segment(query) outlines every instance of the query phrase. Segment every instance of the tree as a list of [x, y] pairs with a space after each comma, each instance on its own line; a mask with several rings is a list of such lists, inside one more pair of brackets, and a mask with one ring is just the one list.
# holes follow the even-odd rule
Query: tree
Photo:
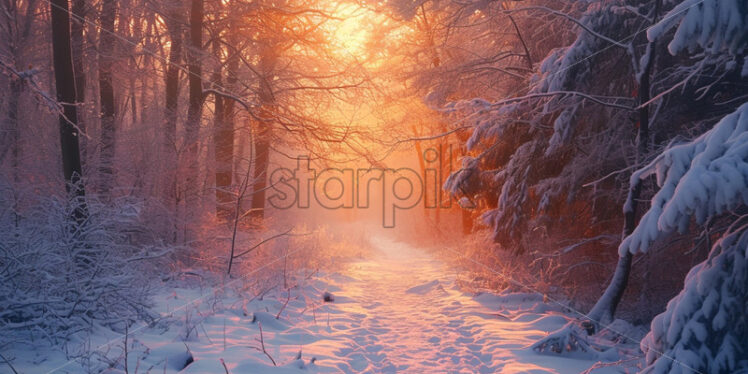
[[[227, 220], [235, 216], [232, 192], [232, 186], [234, 158], [235, 100], [216, 94], [214, 102], [214, 132], [213, 136], [215, 163], [216, 214], [220, 219]], [[240, 58], [238, 50], [232, 49], [239, 45], [238, 17], [232, 14], [231, 8], [234, 2], [217, 4], [217, 19], [229, 19], [226, 24], [218, 24], [219, 30], [214, 30], [213, 43], [213, 49], [216, 66], [211, 80], [219, 91], [237, 92], [238, 88], [238, 65]], [[225, 88], [223, 78], [225, 68], [226, 79]], [[223, 43], [233, 48], [224, 48]], [[226, 58], [222, 57], [226, 49]]]
[[[748, 339], [748, 325], [743, 311], [748, 299], [748, 226], [744, 221], [748, 216], [744, 214], [736, 219], [711, 250], [707, 259], [693, 268], [686, 277], [684, 289], [668, 303], [667, 310], [652, 321], [652, 329], [640, 345], [646, 355], [648, 368], [644, 371], [657, 373], [697, 371], [715, 373], [737, 372], [741, 369], [748, 369], [748, 362], [742, 360], [748, 353], [743, 343]], [[652, 199], [652, 204], [632, 233], [626, 237], [619, 247], [620, 256], [628, 253], [647, 252], [651, 243], [663, 235], [676, 230], [685, 231], [693, 218], [700, 224], [728, 212], [744, 212], [748, 204], [748, 102], [735, 112], [725, 117], [709, 131], [690, 142], [669, 147], [649, 164], [632, 175], [631, 188], [649, 175], [656, 174], [659, 190]]]
[[[638, 99], [639, 106], [638, 110], [637, 151], [636, 163], [642, 163], [649, 151], [650, 138], [649, 134], [650, 120], [648, 103], [650, 99], [650, 78], [655, 60], [656, 40], [650, 40], [639, 63], [635, 65], [636, 71]], [[592, 321], [596, 324], [607, 324], [613, 321], [616, 309], [622, 297], [628, 282], [633, 256], [630, 252], [619, 257], [613, 277], [610, 284], [587, 316]], [[631, 234], [636, 226], [637, 210], [642, 188], [641, 182], [630, 188], [624, 209], [624, 224], [622, 236], [624, 238]], [[658, 20], [661, 6], [661, 0], [656, 0], [651, 12], [651, 19]], [[632, 60], [636, 62], [636, 57], [632, 56]]]
[[[85, 104], [86, 80], [84, 65], [86, 44], [84, 33], [86, 24], [87, 8], [86, 0], [72, 0], [71, 7], [71, 36], [74, 76], [75, 82], [76, 98], [80, 108], [83, 108]], [[78, 125], [81, 130], [85, 131], [85, 124], [81, 117], [84, 117], [79, 114]], [[81, 154], [85, 160], [86, 150], [85, 143], [81, 145]]]
[[[77, 126], [77, 114], [74, 72], [72, 62], [71, 38], [68, 0], [50, 0], [53, 58], [55, 77], [56, 97], [62, 108], [59, 118], [63, 173], [68, 192], [77, 200], [85, 198], [85, 191], [82, 179], [82, 172], [79, 147], [79, 134]], [[85, 205], [81, 201], [77, 201], [74, 218], [78, 224], [82, 224], [86, 217]]]
[[114, 183], [114, 165], [116, 127], [115, 123], [116, 111], [112, 73], [115, 38], [113, 33], [117, 9], [116, 0], [102, 0], [101, 25], [102, 30], [99, 42], [99, 91], [101, 110], [101, 145], [99, 169], [101, 181], [101, 192], [106, 195], [111, 194], [110, 190]]
[[[23, 70], [23, 58], [22, 54], [24, 44], [28, 42], [31, 33], [34, 20], [33, 14], [38, 9], [36, 0], [31, 0], [24, 3], [13, 1], [3, 3], [5, 18], [2, 29], [6, 30], [7, 53], [14, 66], [3, 66], [4, 70], [11, 69], [18, 74]], [[16, 76], [11, 78], [9, 84], [7, 110], [7, 121], [2, 121], [8, 125], [4, 130], [11, 134], [2, 144], [3, 149], [0, 153], [0, 164], [4, 161], [8, 151], [10, 151], [11, 163], [14, 179], [18, 183], [20, 162], [20, 134], [21, 130], [19, 120], [19, 101], [23, 91], [24, 85], [23, 79], [17, 74], [12, 74]]]
[[[214, 104], [214, 131], [213, 138], [214, 142], [215, 166], [216, 213], [219, 218], [224, 220], [232, 217], [230, 205], [232, 201], [230, 190], [231, 186], [232, 164], [233, 144], [233, 128], [227, 123], [228, 111], [233, 109], [226, 104], [229, 102], [233, 103], [233, 100], [226, 100], [220, 95], [215, 95]], [[212, 76], [212, 82], [220, 87], [223, 83], [222, 50], [219, 40], [213, 40], [213, 47], [214, 56], [218, 62], [218, 67], [216, 67]]]
[[[710, 64], [719, 64], [715, 60], [731, 59], [730, 55], [723, 55], [719, 52], [726, 51], [734, 56], [743, 53], [748, 35], [748, 24], [743, 17], [742, 22], [733, 16], [748, 14], [748, 9], [734, 1], [711, 3], [696, 7], [698, 3], [694, 1], [683, 1], [669, 12], [665, 17], [650, 28], [648, 32], [649, 42], [646, 53], [642, 58], [644, 69], [636, 76], [640, 79], [639, 122], [639, 154], [646, 154], [646, 143], [642, 143], [642, 139], [648, 139], [649, 120], [648, 110], [651, 103], [649, 83], [650, 68], [654, 60], [655, 45], [664, 32], [673, 27], [676, 22], [680, 21], [677, 29], [668, 47], [671, 54], [676, 54], [685, 49], [703, 48], [715, 55], [707, 54], [700, 63], [690, 67], [691, 72], [684, 79], [658, 95], [660, 97], [678, 87], [685, 85], [694, 74]], [[619, 251], [620, 258], [611, 284], [588, 315], [591, 320], [605, 323], [612, 320], [616, 307], [627, 285], [633, 251]], [[624, 207], [625, 223], [622, 247], [627, 242], [638, 228], [635, 221], [636, 209], [643, 182], [634, 174], [626, 203]], [[658, 0], [654, 8], [656, 21], [660, 5]]]
[[185, 126], [186, 155], [183, 160], [185, 167], [185, 200], [187, 212], [194, 209], [199, 197], [198, 177], [199, 167], [198, 163], [199, 143], [199, 133], [204, 99], [202, 83], [202, 70], [203, 32], [204, 0], [191, 0], [189, 28], [190, 42], [187, 55], [189, 91], [189, 101], [187, 119]]
[[[464, 167], [448, 178], [445, 188], [456, 197], [474, 200], [483, 199], [490, 209], [483, 214], [484, 222], [491, 226], [495, 241], [517, 253], [524, 253], [538, 237], [573, 234], [594, 237], [607, 234], [608, 228], [599, 224], [579, 225], [578, 220], [587, 218], [603, 221], [610, 212], [602, 211], [615, 197], [601, 194], [590, 196], [581, 188], [579, 181], [608, 173], [611, 166], [623, 161], [629, 151], [628, 146], [616, 155], [605, 144], [628, 135], [625, 115], [635, 110], [635, 101], [619, 92], [632, 91], [631, 82], [638, 64], [637, 56], [632, 54], [640, 48], [629, 38], [630, 46], [610, 42], [609, 32], [624, 33], [640, 26], [643, 20], [633, 15], [620, 15], [612, 10], [616, 5], [602, 1], [589, 4], [579, 18], [574, 17], [579, 9], [558, 10], [532, 5], [503, 9], [498, 15], [506, 17], [513, 14], [525, 15], [531, 19], [547, 15], [563, 22], [572, 22], [580, 26], [576, 31], [576, 37], [570, 45], [550, 50], [546, 58], [541, 61], [534, 76], [528, 77], [530, 89], [512, 89], [496, 100], [482, 98], [455, 100], [442, 109], [453, 119], [455, 129], [463, 127], [473, 130], [465, 145], [470, 154], [463, 163]], [[486, 68], [495, 66], [503, 71], [527, 62], [523, 39], [517, 36], [517, 43], [512, 50], [496, 52], [496, 63], [489, 59]], [[516, 35], [512, 20], [507, 18], [507, 29]], [[572, 217], [578, 222], [574, 226], [562, 223]], [[599, 85], [600, 76], [615, 84]], [[621, 122], [621, 126], [610, 125], [610, 117]], [[523, 18], [513, 21], [522, 24], [528, 21]], [[533, 230], [544, 235], [528, 235]]]
[[[504, 14], [548, 15], [577, 25], [577, 37], [570, 45], [552, 50], [539, 65], [539, 71], [530, 81], [530, 90], [511, 93], [509, 98], [494, 100], [480, 99], [454, 100], [441, 110], [455, 120], [455, 129], [465, 126], [473, 130], [465, 145], [473, 153], [463, 161], [463, 168], [452, 175], [444, 186], [455, 196], [473, 198], [483, 195], [497, 200], [484, 215], [499, 243], [520, 253], [531, 244], [547, 246], [563, 241], [594, 242], [603, 238], [610, 243], [612, 223], [620, 222], [626, 238], [637, 228], [637, 206], [644, 189], [640, 181], [629, 189], [627, 183], [614, 183], [623, 172], [643, 167], [654, 155], [652, 150], [663, 146], [677, 135], [700, 131], [712, 121], [711, 114], [734, 108], [744, 96], [734, 85], [745, 72], [745, 7], [737, 1], [713, 2], [685, 1], [661, 17], [661, 1], [639, 1], [626, 8], [614, 1], [599, 0], [580, 5], [581, 9], [559, 10], [533, 4], [504, 10]], [[621, 252], [615, 274], [609, 286], [586, 317], [596, 325], [611, 323], [628, 282], [632, 260], [632, 253]], [[669, 32], [675, 36], [669, 47], [672, 56], [657, 52]], [[624, 205], [623, 220], [608, 206]], [[535, 231], [546, 232], [548, 242], [538, 241]], [[578, 230], [583, 239], [574, 239], [570, 233]], [[668, 96], [679, 91], [677, 100]], [[542, 350], [550, 344], [536, 346]], [[696, 53], [700, 47], [707, 53]], [[624, 202], [619, 196], [629, 196]]]
[[259, 90], [260, 112], [259, 119], [256, 123], [256, 130], [254, 136], [254, 149], [255, 153], [254, 162], [254, 182], [252, 192], [251, 212], [250, 216], [260, 221], [264, 220], [265, 212], [265, 199], [270, 158], [270, 147], [272, 136], [272, 124], [270, 121], [273, 115], [276, 103], [271, 82], [274, 71], [277, 61], [276, 51], [273, 50], [275, 46], [266, 46], [261, 50], [260, 59], [260, 86]]
[[[179, 202], [179, 195], [177, 189], [177, 182], [179, 162], [178, 163], [177, 127], [179, 104], [179, 80], [183, 49], [183, 40], [182, 23], [183, 19], [181, 2], [168, 2], [164, 17], [170, 43], [168, 58], [165, 68], [164, 92], [163, 139], [162, 143], [163, 155], [162, 169], [165, 175], [163, 182], [164, 200], [170, 211], [176, 213]], [[176, 240], [176, 230], [172, 230], [173, 240]]]
[[[527, 24], [526, 20], [514, 17], [505, 10], [516, 7], [515, 3], [503, 1], [489, 3], [448, 1], [444, 2], [428, 1], [424, 2], [394, 1], [389, 3], [391, 18], [408, 20], [407, 42], [400, 44], [394, 54], [402, 57], [407, 63], [396, 60], [388, 69], [388, 74], [401, 74], [406, 77], [406, 89], [394, 95], [412, 95], [412, 100], [424, 99], [425, 103], [433, 108], [442, 107], [446, 102], [472, 98], [478, 91], [485, 100], [496, 100], [526, 86], [532, 67], [532, 58], [529, 51], [533, 46], [527, 44], [520, 28]], [[434, 147], [446, 150], [451, 140], [450, 150], [455, 158], [465, 156], [466, 149], [462, 145], [467, 139], [467, 126], [461, 124], [449, 129], [446, 124], [450, 118], [435, 119], [427, 123], [429, 133], [442, 135], [429, 137]], [[461, 214], [463, 233], [470, 233], [473, 228], [473, 207], [478, 201], [472, 197], [465, 199], [468, 204], [455, 205]], [[440, 209], [436, 211], [436, 224], [439, 220]], [[458, 193], [447, 197], [465, 197]], [[418, 129], [416, 136], [423, 135], [423, 131]], [[444, 174], [454, 170], [443, 170]], [[542, 29], [548, 26], [538, 24]], [[410, 137], [415, 134], [403, 134]], [[442, 157], [446, 152], [439, 152]], [[442, 162], [449, 165], [453, 162]]]

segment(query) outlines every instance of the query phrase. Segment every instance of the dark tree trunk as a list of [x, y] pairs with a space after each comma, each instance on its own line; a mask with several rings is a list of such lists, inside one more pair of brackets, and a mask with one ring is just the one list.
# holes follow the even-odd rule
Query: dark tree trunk
[[[182, 18], [181, 3], [172, 3], [173, 9], [171, 9], [166, 18], [166, 23], [171, 43], [169, 52], [168, 63], [166, 67], [164, 117], [162, 170], [163, 174], [163, 193], [165, 206], [173, 212], [177, 213], [178, 197], [176, 180], [178, 165], [176, 129], [177, 130], [179, 84], [180, 65], [183, 51], [183, 38], [181, 22]], [[176, 243], [177, 237], [177, 228], [175, 224], [170, 238]]]
[[[74, 77], [75, 81], [76, 102], [80, 104], [85, 104], [85, 95], [86, 83], [84, 67], [84, 53], [85, 47], [84, 34], [86, 10], [86, 0], [72, 0], [71, 34], [72, 52]], [[85, 159], [86, 151], [86, 141], [82, 138], [81, 147], [82, 159]], [[78, 124], [79, 129], [85, 131], [85, 121], [79, 115]], [[106, 30], [112, 30], [111, 28]]]
[[[10, 83], [10, 94], [8, 104], [8, 111], [7, 115], [9, 127], [11, 135], [8, 139], [11, 143], [9, 147], [11, 151], [11, 166], [13, 170], [13, 175], [15, 183], [19, 181], [20, 141], [20, 127], [18, 119], [19, 107], [19, 100], [23, 86], [23, 82], [18, 79], [12, 79]], [[5, 150], [3, 150], [1, 155], [5, 155]]]
[[177, 16], [174, 13], [167, 22], [167, 26], [170, 36], [171, 42], [165, 80], [165, 113], [164, 144], [169, 155], [174, 155], [173, 164], [167, 164], [167, 168], [171, 170], [176, 169], [176, 132], [178, 112], [178, 99], [180, 66], [182, 51], [182, 36], [181, 27], [178, 20], [172, 19]]
[[269, 78], [275, 67], [276, 59], [274, 51], [270, 48], [267, 48], [262, 55], [260, 63], [262, 69], [263, 75], [260, 81], [260, 93], [259, 93], [261, 105], [260, 116], [261, 120], [257, 122], [257, 130], [254, 139], [254, 179], [252, 195], [251, 213], [250, 215], [254, 220], [261, 221], [265, 218], [265, 200], [268, 175], [270, 143], [272, 134], [272, 124], [270, 120], [273, 115], [273, 108], [275, 104], [275, 100]]
[[68, 192], [75, 198], [79, 200], [76, 205], [73, 218], [80, 224], [86, 219], [87, 213], [82, 200], [85, 196], [85, 191], [81, 180], [82, 174], [79, 145], [78, 139], [76, 98], [75, 83], [71, 45], [71, 35], [68, 0], [50, 0], [51, 14], [52, 40], [53, 52], [53, 60], [57, 101], [61, 103], [63, 110], [59, 117], [62, 160], [63, 172]]
[[[115, 151], [115, 120], [116, 112], [112, 74], [114, 36], [110, 33], [102, 32], [100, 36], [99, 51], [99, 90], [101, 109], [101, 146], [99, 170], [101, 181], [101, 192], [108, 197], [112, 185], [114, 176], [113, 167]], [[105, 30], [114, 30], [117, 7], [116, 0], [102, 0], [101, 26]]]
[[[215, 165], [216, 209], [216, 213], [219, 219], [226, 220], [233, 218], [233, 199], [230, 190], [232, 182], [233, 145], [234, 141], [233, 130], [233, 108], [234, 100], [226, 99], [219, 95], [215, 95], [214, 140]], [[213, 82], [220, 86], [222, 85], [222, 72], [220, 66], [213, 76]], [[220, 62], [221, 57], [221, 50], [220, 45], [217, 41], [214, 45], [214, 53]], [[233, 82], [237, 79], [231, 77], [231, 69], [229, 69], [229, 83]]]
[[190, 44], [188, 52], [188, 61], [189, 103], [186, 127], [186, 155], [185, 160], [186, 166], [185, 170], [187, 174], [185, 182], [185, 199], [188, 205], [187, 209], [193, 209], [198, 197], [197, 177], [198, 173], [199, 130], [202, 113], [203, 97], [202, 86], [202, 75], [201, 61], [203, 21], [203, 0], [192, 0], [190, 16]]
[[[596, 324], [606, 324], [612, 322], [617, 308], [625, 292], [630, 274], [633, 255], [628, 251], [619, 258], [611, 283], [597, 302], [588, 315], [592, 322]], [[624, 209], [624, 225], [622, 239], [628, 236], [636, 229], [637, 219], [638, 202], [641, 192], [641, 181], [637, 181], [630, 189]], [[656, 41], [647, 43], [646, 51], [649, 55], [644, 66], [640, 67], [641, 73], [639, 77], [638, 99], [639, 105], [650, 101], [650, 77], [655, 58]], [[637, 163], [642, 163], [649, 149], [649, 130], [650, 122], [648, 106], [642, 106], [638, 112], [639, 127], [637, 134]], [[661, 0], [656, 0], [653, 19], [658, 19]]]

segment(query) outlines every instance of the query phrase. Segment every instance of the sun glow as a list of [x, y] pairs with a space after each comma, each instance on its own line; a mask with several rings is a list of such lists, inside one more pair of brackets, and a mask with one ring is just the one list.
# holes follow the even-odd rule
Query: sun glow
[[378, 16], [377, 14], [365, 8], [352, 4], [343, 4], [336, 9], [333, 16], [339, 20], [333, 24], [331, 50], [344, 56], [358, 58], [364, 56], [367, 52], [367, 46], [372, 32], [371, 29], [372, 24], [366, 21]]

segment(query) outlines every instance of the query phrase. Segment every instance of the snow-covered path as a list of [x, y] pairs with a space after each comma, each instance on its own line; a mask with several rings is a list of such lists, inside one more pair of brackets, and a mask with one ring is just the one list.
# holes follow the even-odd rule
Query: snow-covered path
[[346, 372], [493, 372], [562, 372], [577, 373], [590, 367], [593, 362], [537, 355], [527, 347], [545, 334], [565, 324], [567, 320], [564, 316], [550, 313], [525, 313], [511, 320], [496, 313], [499, 308], [506, 311], [535, 307], [535, 311], [544, 312], [540, 297], [535, 295], [513, 295], [503, 298], [488, 294], [475, 297], [466, 295], [454, 287], [454, 271], [429, 255], [406, 244], [375, 237], [374, 245], [378, 251], [373, 258], [353, 264], [344, 275], [330, 277], [336, 287], [336, 302], [330, 309], [330, 338], [334, 343], [318, 342], [304, 349], [309, 352], [328, 346], [327, 355], [335, 356], [340, 362], [336, 366]]
[[[172, 316], [169, 323], [135, 330], [128, 340], [128, 373], [223, 373], [227, 370], [232, 374], [255, 373], [341, 372], [348, 373], [495, 373], [579, 373], [593, 365], [594, 361], [539, 355], [528, 348], [533, 342], [564, 325], [569, 319], [542, 302], [540, 295], [526, 294], [495, 295], [486, 293], [476, 296], [465, 294], [455, 286], [455, 271], [420, 249], [382, 237], [372, 238], [374, 252], [369, 258], [345, 265], [345, 269], [333, 274], [318, 274], [292, 290], [287, 302], [285, 291], [246, 303], [246, 295], [225, 293], [216, 298], [213, 290], [181, 289], [167, 291], [158, 301], [158, 312]], [[85, 372], [78, 362], [67, 363], [63, 355], [40, 351], [33, 355], [16, 352], [21, 373], [53, 372], [68, 373]], [[108, 329], [93, 338], [90, 347], [99, 346], [101, 364], [112, 367], [105, 372], [124, 373], [123, 340]], [[324, 292], [331, 292], [334, 302], [322, 302]], [[593, 373], [618, 373], [614, 368], [604, 368]]]

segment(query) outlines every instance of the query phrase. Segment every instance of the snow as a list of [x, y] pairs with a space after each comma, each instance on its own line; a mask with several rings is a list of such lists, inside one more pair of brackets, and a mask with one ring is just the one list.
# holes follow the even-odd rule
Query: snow
[[[373, 237], [376, 254], [366, 259], [352, 262], [339, 272], [321, 273], [301, 280], [288, 299], [286, 290], [248, 301], [240, 286], [220, 293], [215, 289], [193, 287], [164, 290], [158, 295], [154, 313], [174, 316], [153, 325], [131, 326], [128, 338], [128, 367], [130, 372], [185, 373], [224, 373], [224, 364], [230, 373], [363, 372], [492, 372], [577, 373], [590, 367], [600, 358], [539, 355], [530, 348], [534, 342], [568, 323], [571, 318], [558, 311], [558, 307], [545, 304], [539, 294], [466, 294], [455, 286], [456, 271], [423, 250], [383, 237]], [[28, 344], [3, 353], [12, 356], [15, 368], [21, 373], [84, 373], [85, 361], [67, 362], [63, 354], [51, 348]], [[89, 361], [92, 368], [106, 369], [110, 373], [124, 373], [123, 336], [101, 328], [88, 343], [100, 353]], [[327, 291], [335, 294], [334, 302], [323, 302], [322, 295]], [[615, 367], [602, 367], [594, 373], [619, 372]]]

